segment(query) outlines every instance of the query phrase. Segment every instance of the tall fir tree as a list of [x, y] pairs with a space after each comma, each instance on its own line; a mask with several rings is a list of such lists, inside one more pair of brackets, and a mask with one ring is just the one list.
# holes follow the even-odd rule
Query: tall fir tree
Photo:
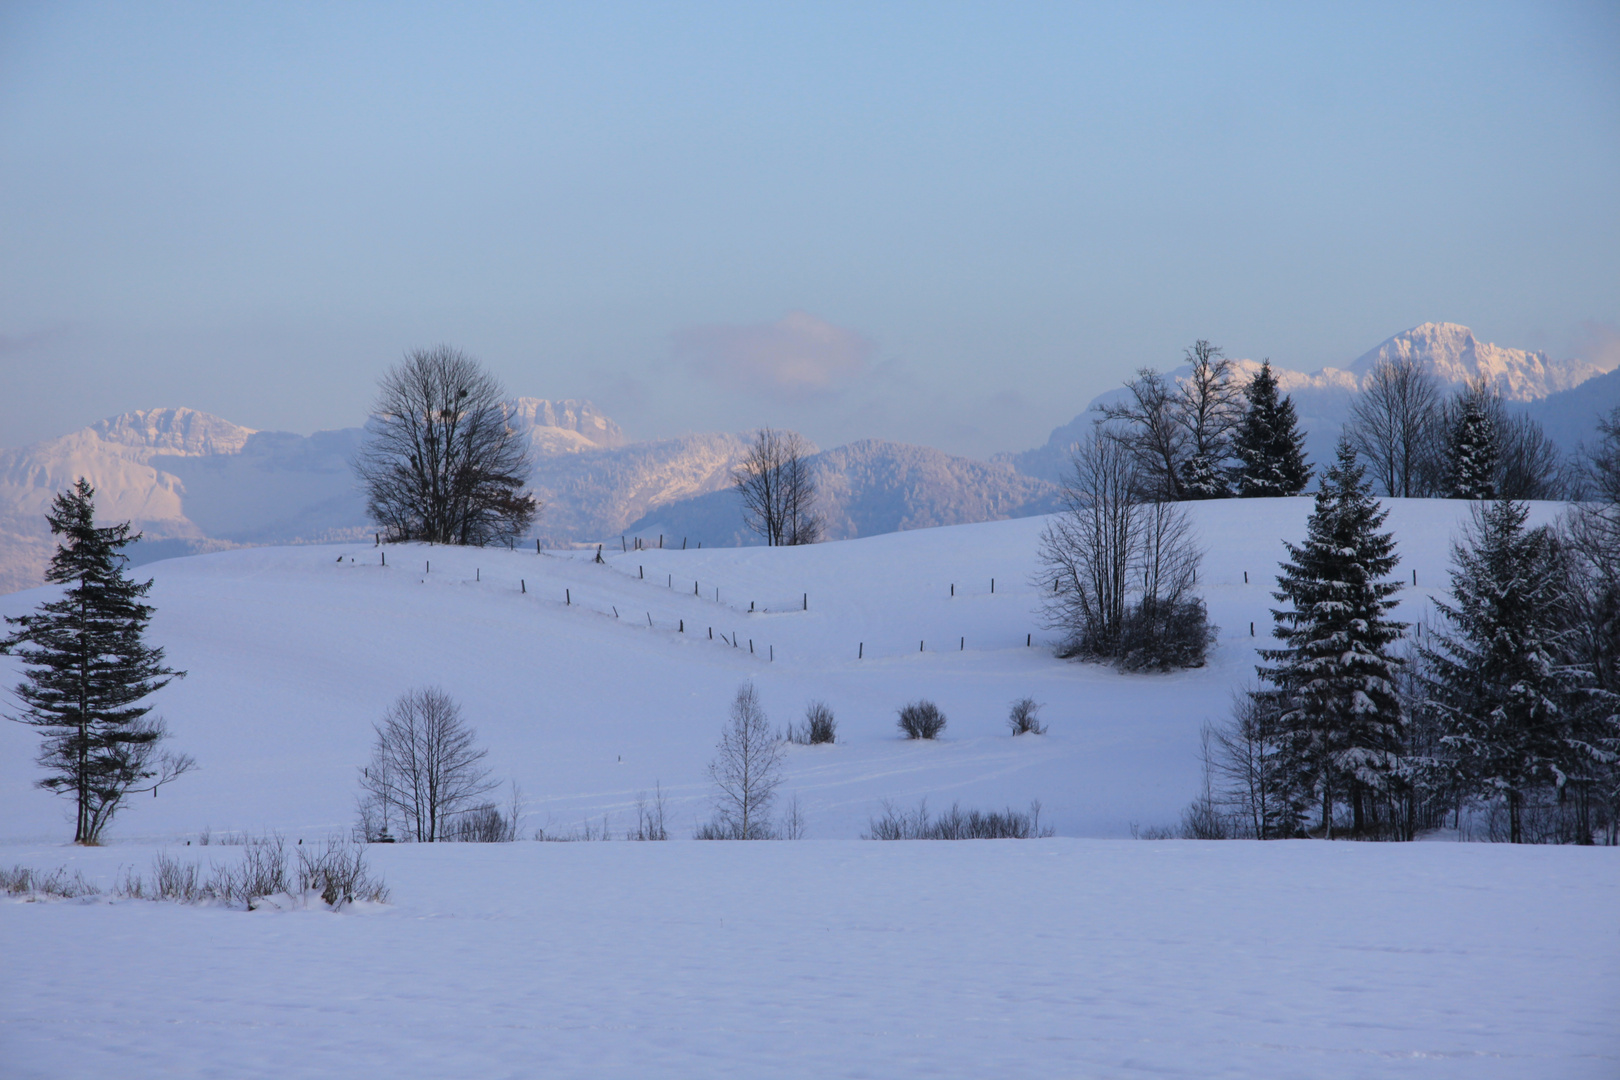
[[1275, 666], [1259, 668], [1260, 676], [1275, 688], [1281, 756], [1293, 790], [1312, 793], [1320, 813], [1323, 836], [1333, 838], [1335, 807], [1348, 802], [1358, 836], [1366, 828], [1372, 803], [1399, 772], [1404, 718], [1395, 679], [1401, 661], [1389, 652], [1407, 625], [1387, 618], [1400, 584], [1387, 578], [1397, 562], [1392, 534], [1379, 531], [1388, 513], [1379, 506], [1350, 445], [1341, 440], [1335, 464], [1323, 475], [1303, 545], [1286, 544], [1290, 558], [1281, 567], [1275, 599], [1290, 606], [1273, 610], [1274, 636], [1286, 643], [1285, 648], [1262, 650], [1262, 657]]
[[1490, 500], [1497, 498], [1496, 481], [1500, 453], [1499, 436], [1486, 399], [1487, 389], [1482, 385], [1471, 385], [1459, 400], [1454, 421], [1448, 436], [1447, 457], [1447, 498]]
[[94, 526], [94, 490], [82, 477], [71, 490], [58, 494], [47, 517], [52, 533], [62, 537], [45, 576], [48, 582], [67, 586], [60, 599], [42, 603], [34, 613], [6, 620], [16, 630], [0, 644], [0, 651], [17, 652], [25, 667], [24, 679], [13, 691], [24, 711], [8, 718], [37, 728], [45, 741], [37, 760], [47, 773], [37, 786], [72, 797], [76, 807], [75, 842], [94, 844], [125, 798], [138, 790], [149, 791], [191, 769], [192, 759], [158, 749], [166, 733], [160, 720], [149, 720], [141, 701], [184, 673], [165, 667], [163, 649], [145, 644], [144, 633], [154, 609], [142, 602], [153, 583], [136, 584], [123, 572], [128, 559], [121, 550], [139, 538], [127, 523], [104, 528]]
[[1421, 650], [1429, 693], [1427, 707], [1440, 714], [1443, 745], [1451, 752], [1457, 773], [1475, 793], [1506, 797], [1511, 842], [1522, 842], [1525, 794], [1535, 786], [1561, 787], [1567, 775], [1607, 759], [1606, 751], [1582, 738], [1583, 685], [1590, 677], [1567, 659], [1570, 648], [1564, 577], [1556, 538], [1548, 527], [1526, 528], [1527, 505], [1503, 500], [1477, 510], [1466, 540], [1453, 546], [1450, 603], [1435, 601], [1447, 629], [1434, 632]]
[[1234, 439], [1233, 452], [1240, 462], [1233, 479], [1240, 497], [1295, 496], [1305, 489], [1311, 474], [1303, 452], [1304, 434], [1298, 430], [1296, 413], [1291, 398], [1279, 395], [1277, 382], [1268, 361], [1264, 361], [1260, 371], [1244, 390], [1248, 405]]

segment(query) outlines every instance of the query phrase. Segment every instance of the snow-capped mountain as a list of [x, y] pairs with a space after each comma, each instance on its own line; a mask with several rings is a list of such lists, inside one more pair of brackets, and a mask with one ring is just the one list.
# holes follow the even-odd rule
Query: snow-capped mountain
[[[1280, 389], [1293, 399], [1303, 429], [1307, 432], [1307, 454], [1316, 462], [1330, 457], [1355, 395], [1360, 392], [1381, 360], [1411, 359], [1429, 371], [1445, 391], [1455, 391], [1473, 379], [1484, 378], [1509, 402], [1525, 404], [1568, 391], [1617, 368], [1616, 361], [1595, 362], [1581, 359], [1554, 360], [1544, 352], [1507, 348], [1479, 341], [1468, 327], [1444, 322], [1423, 324], [1393, 336], [1340, 369], [1329, 365], [1309, 374], [1272, 364]], [[1068, 448], [1085, 436], [1094, 421], [1096, 405], [1118, 401], [1126, 392], [1121, 388], [1097, 396], [1077, 418], [1054, 430], [1044, 446], [1006, 457], [1023, 474], [1057, 480], [1068, 462]], [[1260, 369], [1260, 361], [1238, 358], [1233, 364], [1239, 380], [1245, 383]], [[1189, 371], [1184, 365], [1168, 373], [1179, 378]], [[1595, 424], [1596, 408], [1587, 424]]]
[[[368, 535], [371, 529], [350, 467], [364, 432], [360, 427], [304, 435], [257, 431], [186, 407], [129, 412], [56, 439], [0, 453], [0, 593], [39, 584], [53, 546], [43, 517], [56, 493], [85, 476], [96, 489], [98, 510], [105, 521], [132, 521], [145, 537], [131, 553], [137, 562], [246, 544], [330, 541]], [[620, 427], [588, 402], [517, 398], [510, 413], [536, 449], [535, 488], [548, 505], [543, 534], [556, 541], [607, 534], [660, 503], [699, 493], [724, 483], [741, 443], [732, 436], [701, 436], [628, 447]]]

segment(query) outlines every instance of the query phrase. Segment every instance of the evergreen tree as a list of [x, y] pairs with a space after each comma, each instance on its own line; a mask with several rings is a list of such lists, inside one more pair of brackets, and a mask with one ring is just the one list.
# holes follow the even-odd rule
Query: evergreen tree
[[1183, 463], [1180, 473], [1182, 497], [1188, 500], [1198, 500], [1230, 497], [1231, 492], [1227, 477], [1217, 461], [1207, 454], [1196, 453]]
[[1526, 791], [1541, 785], [1561, 787], [1572, 768], [1607, 756], [1580, 738], [1581, 686], [1588, 676], [1565, 659], [1569, 647], [1563, 574], [1556, 539], [1547, 527], [1526, 529], [1527, 505], [1503, 500], [1478, 511], [1466, 541], [1453, 546], [1452, 603], [1435, 602], [1450, 631], [1436, 631], [1421, 651], [1428, 674], [1429, 706], [1441, 716], [1442, 743], [1454, 756], [1456, 769], [1466, 784], [1479, 793], [1504, 795], [1508, 804], [1510, 841], [1523, 842], [1522, 814]]
[[48, 772], [37, 786], [74, 798], [76, 809], [75, 842], [94, 844], [125, 798], [138, 790], [152, 790], [192, 768], [190, 757], [172, 755], [157, 749], [166, 734], [161, 721], [146, 719], [150, 708], [139, 703], [182, 673], [163, 666], [163, 649], [146, 645], [142, 638], [153, 609], [142, 602], [153, 583], [136, 584], [125, 575], [123, 548], [138, 539], [127, 523], [106, 528], [94, 527], [93, 489], [82, 477], [70, 491], [58, 494], [47, 517], [52, 533], [62, 536], [46, 575], [48, 582], [68, 586], [59, 600], [42, 603], [33, 614], [6, 619], [16, 630], [0, 644], [0, 651], [16, 650], [27, 670], [15, 693], [26, 709], [8, 718], [38, 728], [45, 742], [37, 760]]
[[1497, 497], [1497, 479], [1500, 453], [1499, 437], [1484, 385], [1471, 385], [1458, 403], [1455, 418], [1449, 433], [1447, 453], [1447, 498], [1490, 500]]
[[1302, 547], [1288, 544], [1289, 560], [1283, 563], [1274, 597], [1291, 607], [1274, 610], [1275, 634], [1287, 647], [1262, 651], [1262, 656], [1276, 666], [1259, 668], [1261, 677], [1277, 688], [1278, 734], [1284, 769], [1294, 790], [1312, 792], [1319, 806], [1324, 835], [1331, 839], [1335, 806], [1348, 801], [1358, 835], [1366, 829], [1374, 802], [1397, 775], [1404, 722], [1395, 676], [1401, 661], [1389, 653], [1406, 625], [1386, 618], [1400, 584], [1385, 578], [1397, 563], [1392, 534], [1378, 531], [1388, 514], [1377, 503], [1348, 443], [1340, 441], [1336, 464], [1323, 475]]
[[1303, 453], [1304, 434], [1298, 431], [1294, 405], [1289, 397], [1279, 397], [1277, 382], [1266, 360], [1260, 371], [1245, 389], [1248, 405], [1234, 439], [1233, 452], [1240, 462], [1234, 477], [1240, 497], [1295, 496], [1305, 488], [1311, 472]]

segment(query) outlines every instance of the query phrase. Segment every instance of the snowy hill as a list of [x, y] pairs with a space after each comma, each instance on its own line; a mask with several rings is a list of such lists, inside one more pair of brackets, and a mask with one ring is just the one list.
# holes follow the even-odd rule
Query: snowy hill
[[[1309, 499], [1206, 502], [1190, 507], [1209, 552], [1199, 580], [1221, 634], [1209, 667], [1161, 677], [1054, 660], [1031, 616], [1040, 586], [1029, 582], [1040, 518], [918, 530], [808, 547], [641, 551], [609, 556], [396, 546], [345, 545], [242, 549], [155, 563], [153, 637], [190, 676], [161, 692], [158, 706], [198, 770], [125, 810], [103, 848], [70, 848], [63, 803], [33, 787], [34, 733], [0, 723], [0, 867], [65, 868], [107, 891], [162, 856], [202, 868], [240, 865], [243, 848], [218, 845], [225, 830], [280, 831], [292, 853], [347, 828], [373, 722], [401, 689], [436, 682], [460, 700], [497, 775], [524, 785], [524, 836], [591, 825], [622, 836], [640, 794], [663, 788], [675, 843], [374, 844], [365, 854], [393, 898], [341, 909], [278, 894], [253, 911], [109, 897], [37, 903], [0, 894], [0, 1004], [8, 1065], [21, 1076], [201, 1076], [286, 1077], [409, 1076], [1176, 1076], [1612, 1077], [1620, 1056], [1611, 1013], [1617, 990], [1614, 849], [1442, 843], [1120, 841], [1133, 824], [1168, 824], [1197, 789], [1199, 730], [1251, 678], [1282, 538], [1300, 536]], [[706, 769], [732, 693], [748, 678], [779, 725], [819, 697], [837, 712], [835, 745], [787, 748], [785, 795], [800, 799], [809, 833], [800, 843], [686, 842], [709, 807]], [[932, 808], [1042, 805], [1052, 840], [874, 843], [854, 839], [886, 798], [910, 808], [926, 797]], [[1390, 519], [1401, 545], [1402, 619], [1424, 612], [1464, 505], [1431, 500], [1395, 502]], [[902, 742], [894, 728], [895, 706], [926, 695], [950, 718], [938, 743]], [[1028, 693], [1044, 703], [1048, 735], [1010, 737], [1003, 722], [1009, 700]], [[139, 972], [139, 993], [107, 993], [108, 972]], [[0, 596], [0, 614], [20, 614], [48, 592]], [[0, 683], [16, 679], [15, 659], [0, 657]]]
[[[1615, 361], [1553, 360], [1546, 353], [1507, 348], [1479, 341], [1469, 328], [1452, 323], [1426, 323], [1395, 335], [1342, 368], [1326, 367], [1308, 374], [1272, 364], [1281, 390], [1292, 397], [1307, 440], [1307, 455], [1316, 462], [1329, 460], [1353, 401], [1380, 360], [1411, 359], [1427, 369], [1447, 393], [1461, 388], [1469, 380], [1482, 377], [1498, 388], [1506, 401], [1521, 405], [1567, 394], [1615, 369]], [[1122, 400], [1124, 389], [1115, 389], [1098, 396], [1072, 421], [1055, 429], [1044, 446], [1006, 457], [1021, 473], [1049, 480], [1059, 479], [1068, 459], [1068, 448], [1090, 431], [1097, 405]], [[1562, 425], [1556, 437], [1571, 444], [1595, 427], [1595, 414], [1580, 417], [1581, 433], [1567, 439], [1562, 428], [1580, 426], [1574, 423]], [[1260, 362], [1248, 358], [1233, 361], [1240, 380], [1245, 383], [1259, 370]], [[1187, 374], [1185, 365], [1168, 372], [1176, 378]]]
[[[1221, 635], [1209, 667], [1166, 676], [1125, 676], [1103, 667], [1054, 660], [1036, 616], [1035, 553], [1041, 518], [910, 531], [794, 549], [724, 548], [607, 553], [608, 565], [592, 565], [586, 552], [544, 554], [405, 545], [380, 550], [368, 544], [241, 549], [150, 564], [157, 615], [151, 634], [190, 675], [158, 699], [181, 747], [199, 759], [200, 772], [136, 807], [115, 827], [120, 835], [173, 836], [205, 827], [322, 830], [345, 827], [351, 818], [355, 768], [366, 759], [371, 723], [403, 689], [437, 682], [464, 703], [502, 776], [516, 778], [531, 796], [531, 826], [566, 827], [605, 815], [621, 829], [637, 792], [663, 785], [683, 834], [706, 812], [706, 766], [730, 697], [741, 680], [754, 678], [776, 724], [797, 718], [809, 698], [826, 699], [838, 714], [839, 744], [792, 750], [787, 787], [803, 799], [815, 838], [855, 837], [883, 798], [996, 807], [1040, 798], [1060, 835], [1123, 836], [1132, 825], [1171, 822], [1196, 788], [1198, 731], [1249, 679], [1265, 633], [1281, 539], [1301, 537], [1309, 499], [1219, 501], [1191, 507], [1208, 553], [1199, 581]], [[1393, 504], [1403, 579], [1416, 571], [1420, 587], [1404, 591], [1400, 618], [1416, 618], [1444, 579], [1448, 543], [1466, 505], [1422, 499]], [[20, 725], [0, 725], [0, 822], [11, 837], [57, 834], [63, 805], [31, 787], [34, 734]], [[895, 708], [926, 695], [950, 717], [945, 739], [925, 746], [895, 738]], [[1005, 733], [1007, 703], [1026, 694], [1046, 703], [1051, 735], [1013, 739]], [[38, 589], [0, 598], [0, 613], [21, 614], [46, 594]], [[0, 659], [0, 685], [15, 682], [15, 659]]]
[[[1059, 492], [1054, 484], [1018, 474], [1006, 466], [953, 456], [931, 448], [868, 438], [816, 454], [809, 460], [818, 491], [817, 507], [823, 518], [825, 539], [839, 540], [921, 528], [999, 520], [1048, 513], [1057, 508]], [[728, 487], [661, 507], [628, 526], [631, 532], [643, 536], [661, 533], [716, 547], [761, 543], [760, 538], [745, 527], [739, 497]]]

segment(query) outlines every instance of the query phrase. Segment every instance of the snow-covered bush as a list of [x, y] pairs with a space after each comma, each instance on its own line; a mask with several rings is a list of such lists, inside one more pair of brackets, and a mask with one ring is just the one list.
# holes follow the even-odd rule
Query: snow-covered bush
[[1046, 733], [1046, 726], [1039, 721], [1038, 713], [1041, 706], [1033, 698], [1025, 697], [1012, 702], [1007, 722], [1013, 735], [1030, 734], [1042, 735]]
[[919, 700], [906, 705], [899, 710], [898, 719], [898, 727], [911, 739], [935, 739], [946, 727], [946, 717], [935, 704], [927, 700]]

